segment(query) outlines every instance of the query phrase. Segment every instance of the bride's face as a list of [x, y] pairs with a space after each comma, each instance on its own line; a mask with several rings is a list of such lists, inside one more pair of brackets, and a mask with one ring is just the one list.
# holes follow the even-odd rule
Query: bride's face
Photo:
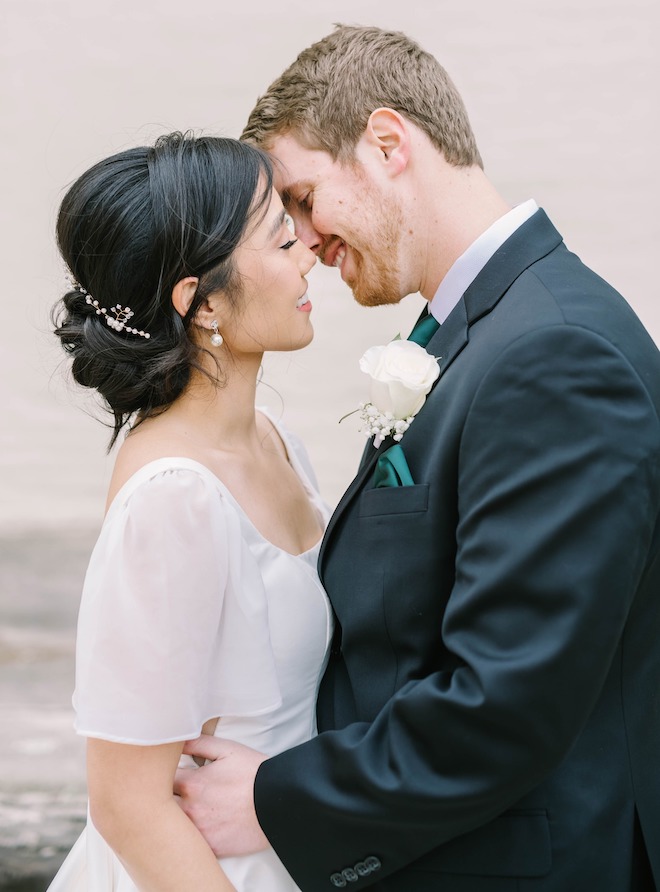
[[222, 333], [234, 354], [295, 350], [308, 345], [314, 336], [310, 319], [312, 306], [307, 294], [308, 285], [305, 276], [316, 261], [315, 255], [293, 233], [291, 219], [285, 212], [279, 196], [273, 188], [267, 212], [259, 220], [232, 255], [241, 294], [232, 317], [221, 325]]

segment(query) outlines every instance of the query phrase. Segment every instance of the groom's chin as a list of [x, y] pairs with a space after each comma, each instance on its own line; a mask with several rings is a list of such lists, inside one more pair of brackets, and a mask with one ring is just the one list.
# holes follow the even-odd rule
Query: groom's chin
[[372, 307], [396, 304], [400, 302], [403, 296], [390, 285], [384, 286], [380, 288], [365, 287], [358, 282], [354, 284], [347, 283], [351, 289], [355, 301], [360, 305], [366, 307]]

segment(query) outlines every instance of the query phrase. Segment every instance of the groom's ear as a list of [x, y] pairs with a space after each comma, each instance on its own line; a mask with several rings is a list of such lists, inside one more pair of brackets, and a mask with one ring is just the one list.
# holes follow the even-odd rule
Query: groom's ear
[[411, 135], [406, 121], [400, 113], [390, 108], [385, 107], [374, 110], [370, 115], [367, 126], [362, 138], [370, 148], [377, 151], [379, 161], [385, 168], [385, 172], [391, 177], [397, 176], [407, 168], [410, 156], [411, 144]]

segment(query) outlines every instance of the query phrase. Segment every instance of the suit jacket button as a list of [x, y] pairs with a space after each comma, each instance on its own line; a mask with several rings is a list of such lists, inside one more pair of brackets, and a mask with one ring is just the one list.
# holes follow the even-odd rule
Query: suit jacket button
[[365, 862], [359, 862], [355, 864], [354, 868], [357, 873], [359, 877], [366, 877], [373, 871], [367, 866]]
[[382, 865], [379, 859], [375, 856], [370, 856], [365, 859], [364, 863], [370, 872], [374, 872], [380, 869]]
[[342, 873], [335, 873], [331, 875], [330, 880], [333, 885], [338, 888], [342, 888], [346, 886], [347, 882]]
[[345, 879], [349, 882], [354, 882], [358, 880], [358, 875], [355, 869], [351, 867], [343, 869], [342, 873]]

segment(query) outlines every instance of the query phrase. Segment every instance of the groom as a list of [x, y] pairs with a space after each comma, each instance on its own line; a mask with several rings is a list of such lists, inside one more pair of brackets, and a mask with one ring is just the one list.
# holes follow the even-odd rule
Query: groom
[[369, 450], [326, 530], [319, 568], [336, 614], [337, 632], [318, 700], [319, 737], [271, 759], [218, 739], [202, 738], [188, 749], [216, 761], [176, 783], [184, 807], [219, 854], [242, 853], [270, 842], [303, 892], [344, 888], [407, 892], [646, 892], [660, 886], [660, 355], [626, 301], [568, 251], [547, 215], [530, 201], [511, 210], [486, 177], [461, 98], [439, 64], [403, 34], [343, 25], [303, 53], [256, 104], [243, 136], [270, 151], [298, 235], [327, 264], [337, 266], [361, 305], [393, 303], [418, 290], [429, 302], [428, 353], [440, 359], [440, 377], [400, 443], [412, 483], [375, 487], [375, 468], [393, 440]]

